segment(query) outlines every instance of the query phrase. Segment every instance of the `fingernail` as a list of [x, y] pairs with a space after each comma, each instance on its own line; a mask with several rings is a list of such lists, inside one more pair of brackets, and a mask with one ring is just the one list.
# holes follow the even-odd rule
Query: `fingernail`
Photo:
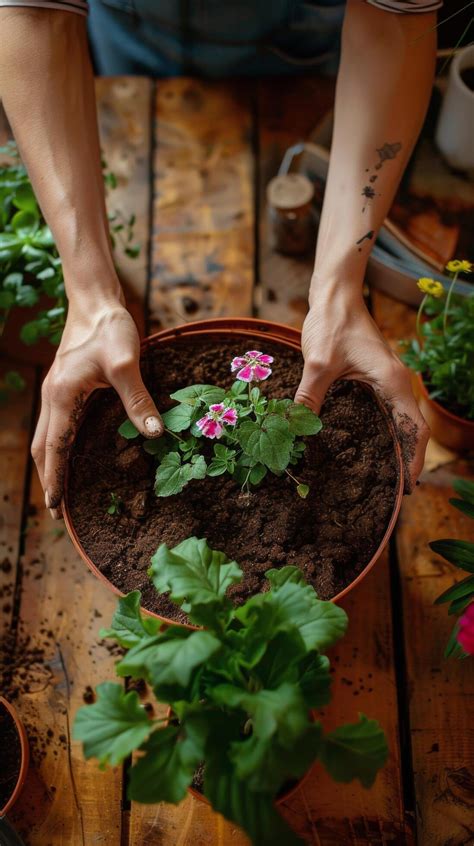
[[57, 520], [61, 519], [61, 517], [60, 513], [58, 509], [49, 509], [50, 514], [52, 518], [52, 519]]
[[154, 416], [150, 416], [145, 419], [145, 427], [149, 435], [156, 435], [162, 432], [162, 425], [158, 417]]
[[50, 497], [48, 491], [46, 491], [45, 494], [45, 504], [46, 508], [50, 509]]

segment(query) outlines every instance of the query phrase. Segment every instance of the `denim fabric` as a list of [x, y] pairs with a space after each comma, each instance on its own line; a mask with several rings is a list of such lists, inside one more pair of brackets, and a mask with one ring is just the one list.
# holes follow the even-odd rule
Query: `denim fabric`
[[89, 28], [96, 67], [100, 74], [138, 74], [160, 77], [186, 74], [205, 77], [283, 75], [312, 72], [335, 73], [337, 68], [340, 36], [345, 4], [331, 0], [315, 3], [298, 0], [90, 0]]

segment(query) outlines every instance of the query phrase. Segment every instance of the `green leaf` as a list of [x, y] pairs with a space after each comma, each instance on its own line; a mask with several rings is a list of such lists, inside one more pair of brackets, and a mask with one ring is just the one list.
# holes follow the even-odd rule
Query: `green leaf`
[[466, 502], [474, 506], [474, 482], [462, 479], [458, 479], [453, 482], [453, 487], [457, 494]]
[[31, 212], [38, 216], [38, 205], [31, 185], [28, 181], [18, 186], [13, 197], [13, 203], [16, 208], [25, 211]]
[[274, 414], [268, 416], [259, 424], [252, 421], [244, 421], [238, 431], [238, 439], [245, 453], [255, 460], [262, 463], [275, 473], [280, 473], [286, 468], [289, 462], [294, 437], [290, 434], [288, 421]]
[[120, 684], [106, 682], [96, 686], [97, 700], [94, 704], [80, 708], [76, 716], [73, 732], [73, 738], [83, 742], [85, 758], [96, 757], [102, 765], [109, 764], [114, 766], [120, 763], [133, 751], [139, 747], [153, 730], [153, 726], [135, 691], [125, 692]]
[[444, 656], [447, 658], [455, 656], [460, 657], [464, 656], [465, 653], [457, 639], [457, 637], [459, 630], [459, 622], [457, 622], [452, 630], [445, 649]]
[[127, 418], [120, 426], [118, 429], [118, 433], [123, 437], [127, 439], [133, 439], [137, 437], [140, 433], [133, 423]]
[[298, 436], [311, 435], [317, 434], [322, 428], [322, 423], [319, 417], [313, 411], [303, 404], [298, 404], [294, 403], [286, 408], [286, 413], [289, 423], [290, 432], [294, 435]]
[[314, 651], [310, 651], [300, 664], [300, 673], [299, 684], [307, 706], [314, 709], [320, 709], [330, 702], [331, 698], [331, 688], [332, 678], [330, 672], [330, 664], [329, 660], [326, 656]]
[[207, 469], [205, 460], [203, 456], [199, 455], [192, 458], [190, 463], [182, 463], [182, 459], [180, 454], [176, 452], [171, 452], [164, 456], [157, 470], [155, 480], [155, 492], [158, 497], [165, 497], [175, 495], [181, 493], [185, 486], [193, 479], [204, 479]]
[[161, 700], [180, 699], [183, 688], [187, 688], [191, 680], [191, 676], [195, 669], [205, 664], [208, 659], [221, 648], [221, 641], [207, 631], [195, 631], [189, 633], [187, 638], [170, 639], [160, 644], [155, 651], [155, 656], [149, 667], [149, 677], [157, 697]]
[[0, 290], [0, 308], [4, 309], [8, 309], [12, 307], [15, 302], [16, 297], [15, 296], [15, 292], [11, 290]]
[[226, 472], [233, 473], [235, 468], [235, 460], [236, 451], [228, 448], [222, 444], [214, 444], [214, 456], [211, 461], [207, 470], [207, 475], [211, 476], [216, 476], [221, 475]]
[[245, 831], [255, 846], [303, 846], [303, 842], [291, 829], [275, 808], [273, 793], [251, 791], [246, 783], [235, 778], [234, 770], [229, 761], [223, 763], [220, 755], [215, 755], [206, 761], [205, 782], [205, 794], [215, 810]]
[[194, 408], [191, 406], [184, 403], [174, 407], [163, 414], [162, 418], [165, 426], [169, 431], [177, 433], [189, 428], [194, 414]]
[[365, 715], [359, 714], [359, 723], [342, 725], [323, 737], [319, 756], [329, 774], [337, 781], [347, 783], [357, 778], [365, 788], [369, 788], [373, 783], [378, 771], [386, 762], [388, 755], [388, 749], [384, 733], [377, 721], [368, 719]]
[[249, 481], [251, 484], [256, 486], [259, 485], [267, 473], [267, 468], [263, 463], [258, 462], [251, 469], [249, 477]]
[[3, 289], [12, 289], [14, 290], [22, 286], [23, 282], [23, 274], [18, 272], [14, 272], [7, 275], [3, 280]]
[[453, 564], [468, 572], [474, 573], [474, 544], [470, 542], [453, 539], [443, 539], [429, 543], [430, 548], [436, 553], [440, 555], [448, 561]]
[[450, 498], [449, 503], [466, 515], [474, 520], [474, 504], [463, 499]]
[[173, 601], [181, 605], [186, 612], [190, 614], [190, 619], [198, 624], [206, 624], [201, 621], [207, 618], [206, 611], [200, 606], [208, 606], [211, 617], [216, 610], [223, 608], [227, 589], [241, 580], [242, 572], [235, 561], [229, 560], [225, 554], [210, 548], [206, 540], [191, 537], [171, 549], [162, 543], [152, 558], [152, 564], [149, 573], [156, 588], [160, 593], [169, 591]]
[[209, 405], [221, 402], [225, 396], [225, 390], [222, 388], [205, 384], [196, 384], [179, 390], [170, 395], [171, 398], [181, 403], [185, 403], [193, 407], [204, 405]]
[[121, 646], [129, 648], [134, 646], [146, 637], [157, 633], [160, 625], [159, 621], [148, 616], [142, 615], [140, 609], [141, 595], [140, 591], [132, 591], [124, 597], [120, 598], [109, 629], [101, 629], [100, 638], [115, 638]]
[[32, 307], [37, 303], [39, 299], [39, 295], [37, 291], [33, 286], [29, 285], [23, 285], [17, 289], [16, 294], [16, 305], [23, 307]]
[[153, 733], [149, 739], [141, 748], [146, 754], [139, 759], [131, 769], [128, 796], [132, 801], [148, 804], [163, 802], [177, 804], [185, 798], [187, 789], [191, 783], [196, 769], [204, 757], [208, 727], [205, 721], [197, 717], [187, 718], [185, 727], [170, 725]]
[[297, 492], [299, 496], [303, 499], [305, 499], [308, 495], [310, 489], [308, 485], [301, 483], [297, 485]]
[[440, 604], [473, 594], [474, 597], [474, 574], [473, 576], [469, 576], [453, 585], [444, 592], [435, 600], [434, 604]]
[[19, 239], [23, 239], [32, 238], [35, 234], [39, 226], [39, 219], [38, 214], [30, 211], [19, 211], [12, 217], [11, 224], [13, 230]]
[[7, 388], [14, 391], [19, 392], [25, 389], [26, 385], [26, 382], [22, 375], [16, 371], [11, 371], [6, 372], [4, 379], [5, 384]]

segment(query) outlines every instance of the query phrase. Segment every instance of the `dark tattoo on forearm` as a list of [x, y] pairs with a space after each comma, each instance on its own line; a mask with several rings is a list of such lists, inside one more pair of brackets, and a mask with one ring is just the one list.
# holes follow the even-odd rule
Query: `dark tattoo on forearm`
[[[371, 175], [366, 177], [368, 181], [363, 188], [361, 194], [364, 198], [364, 204], [361, 211], [364, 213], [369, 202], [373, 201], [376, 197], [381, 195], [376, 192], [373, 186], [379, 175], [373, 172], [381, 169], [386, 161], [394, 159], [398, 154], [402, 148], [402, 142], [397, 142], [391, 143], [385, 142], [381, 148], [375, 148], [378, 155], [378, 161], [370, 168], [365, 168], [365, 173]], [[374, 233], [372, 230], [359, 239], [355, 244], [359, 247], [358, 251], [361, 252], [360, 244], [366, 239], [371, 240]]]

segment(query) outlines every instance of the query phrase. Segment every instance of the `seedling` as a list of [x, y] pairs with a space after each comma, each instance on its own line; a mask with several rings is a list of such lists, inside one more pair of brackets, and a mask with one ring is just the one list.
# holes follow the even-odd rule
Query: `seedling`
[[[304, 436], [317, 434], [322, 426], [319, 417], [304, 405], [295, 403], [290, 399], [268, 399], [258, 385], [272, 374], [273, 357], [254, 349], [233, 359], [230, 366], [232, 372], [236, 373], [236, 380], [228, 391], [221, 387], [207, 384], [198, 384], [183, 388], [170, 395], [178, 404], [162, 415], [166, 431], [161, 439], [144, 441], [144, 450], [156, 456], [158, 464], [155, 480], [155, 494], [162, 498], [180, 493], [191, 480], [228, 474], [232, 476], [245, 492], [259, 485], [269, 471], [280, 477], [284, 472], [295, 484], [297, 493], [304, 499], [308, 494], [309, 486], [288, 469], [299, 463], [305, 449]], [[139, 432], [130, 420], [126, 420], [119, 428], [119, 433], [126, 438], [139, 438]]]
[[112, 492], [110, 494], [110, 504], [107, 510], [107, 514], [118, 516], [122, 511], [123, 507], [123, 503], [120, 497], [116, 493]]
[[269, 589], [236, 608], [228, 594], [228, 588], [240, 582], [243, 574], [236, 562], [208, 546], [205, 540], [190, 537], [171, 550], [163, 543], [153, 557], [149, 573], [158, 593], [170, 593], [171, 599], [187, 613], [191, 622], [206, 629], [196, 630], [175, 625], [162, 630], [160, 622], [140, 613], [141, 592], [135, 591], [120, 599], [110, 629], [102, 630], [100, 636], [113, 639], [127, 651], [116, 665], [117, 676], [146, 680], [157, 700], [170, 706], [170, 719], [151, 719], [134, 691], [127, 692], [121, 684], [105, 682], [97, 686], [97, 701], [78, 710], [73, 737], [83, 742], [85, 758], [97, 757], [101, 767], [118, 765], [138, 749], [128, 780], [128, 798], [141, 803], [181, 802], [198, 768], [204, 763], [204, 793], [216, 811], [243, 828], [257, 846], [294, 846], [301, 842], [278, 814], [274, 803], [280, 792], [303, 775], [317, 757], [334, 780], [347, 783], [357, 778], [364, 787], [370, 787], [387, 757], [387, 742], [378, 722], [360, 714], [357, 723], [345, 724], [326, 732], [311, 710], [323, 708], [331, 699], [330, 661], [324, 652], [344, 635], [348, 624], [346, 612], [330, 602], [320, 600], [297, 567], [287, 566], [266, 572]]

